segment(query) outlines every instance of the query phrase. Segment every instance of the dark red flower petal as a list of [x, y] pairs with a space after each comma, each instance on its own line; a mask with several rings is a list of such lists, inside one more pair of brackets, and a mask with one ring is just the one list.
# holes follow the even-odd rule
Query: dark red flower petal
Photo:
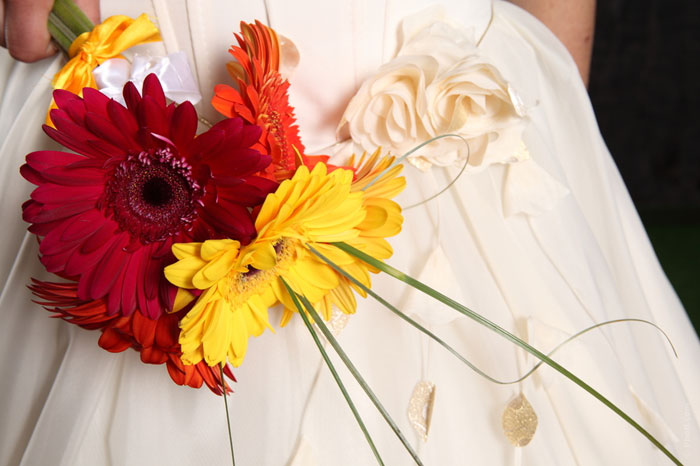
[[87, 128], [96, 136], [101, 140], [108, 142], [118, 149], [123, 153], [130, 145], [129, 141], [118, 127], [114, 126], [112, 122], [105, 116], [91, 112], [85, 114], [85, 123]]
[[106, 117], [107, 115], [107, 108], [111, 99], [96, 89], [90, 88], [83, 88], [83, 100], [85, 104], [86, 111]]
[[181, 150], [187, 148], [195, 137], [198, 123], [197, 115], [193, 105], [188, 101], [186, 101], [174, 110], [169, 136], [175, 145], [180, 148], [180, 153], [184, 156], [188, 155], [189, 150]]
[[107, 105], [107, 114], [112, 122], [121, 132], [124, 137], [128, 139], [128, 146], [124, 148], [134, 152], [141, 150], [139, 144], [138, 146], [137, 136], [139, 128], [136, 120], [133, 114], [127, 109], [115, 101], [114, 100], [110, 100]]
[[123, 96], [128, 109], [132, 114], [136, 114], [138, 106], [141, 100], [141, 96], [133, 83], [129, 81], [125, 85], [123, 91]]
[[156, 75], [154, 74], [150, 74], [144, 79], [143, 90], [143, 95], [146, 96], [147, 95], [154, 99], [155, 103], [161, 108], [165, 108], [166, 104], [166, 100], [164, 92], [160, 83]]
[[84, 100], [69, 91], [58, 89], [53, 92], [53, 97], [55, 102], [61, 110], [65, 112], [74, 122], [80, 125], [83, 124], [86, 110]]
[[159, 104], [153, 96], [145, 94], [139, 106], [139, 122], [141, 126], [147, 129], [150, 133], [154, 133], [158, 135], [167, 136], [169, 133], [169, 123], [166, 116], [165, 108]]
[[145, 79], [142, 96], [130, 82], [124, 87], [125, 107], [94, 90], [85, 90], [82, 98], [62, 91], [56, 94], [57, 109], [51, 114], [56, 129], [45, 127], [46, 134], [78, 154], [46, 150], [30, 154], [20, 172], [37, 187], [23, 207], [23, 217], [31, 224], [28, 230], [42, 237], [40, 244], [41, 261], [49, 271], [77, 280], [77, 295], [84, 300], [103, 300], [108, 315], [131, 316], [136, 309], [145, 317], [156, 319], [172, 307], [177, 290], [164, 279], [163, 268], [175, 260], [170, 250], [173, 243], [229, 237], [247, 243], [255, 234], [251, 213], [277, 185], [248, 177], [268, 166], [271, 158], [256, 151], [262, 130], [238, 118], [221, 122], [197, 137], [198, 118], [192, 104], [168, 104], [158, 79], [151, 75]]

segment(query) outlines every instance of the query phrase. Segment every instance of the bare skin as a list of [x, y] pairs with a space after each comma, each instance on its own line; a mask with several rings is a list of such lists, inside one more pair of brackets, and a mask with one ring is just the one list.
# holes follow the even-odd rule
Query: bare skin
[[[0, 0], [0, 46], [8, 48], [10, 55], [17, 60], [27, 62], [34, 62], [55, 54], [58, 49], [51, 41], [50, 35], [47, 29], [48, 16], [53, 4], [53, 0]], [[99, 22], [99, 0], [73, 0], [80, 7], [93, 22]]]
[[592, 0], [508, 0], [529, 12], [536, 17], [550, 29], [568, 49], [577, 65], [584, 83], [588, 86], [594, 31], [596, 1]]

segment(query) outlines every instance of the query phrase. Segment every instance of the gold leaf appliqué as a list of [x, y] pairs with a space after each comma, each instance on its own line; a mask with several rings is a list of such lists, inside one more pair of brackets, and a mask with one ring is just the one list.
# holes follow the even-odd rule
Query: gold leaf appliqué
[[522, 392], [517, 397], [510, 401], [503, 412], [502, 421], [502, 425], [505, 436], [514, 446], [521, 447], [526, 446], [533, 438], [537, 428], [538, 422], [537, 416], [532, 406]]
[[414, 429], [421, 437], [423, 441], [427, 441], [433, 410], [433, 406], [435, 398], [435, 384], [428, 381], [420, 381], [415, 387], [409, 402], [408, 413], [409, 420]]

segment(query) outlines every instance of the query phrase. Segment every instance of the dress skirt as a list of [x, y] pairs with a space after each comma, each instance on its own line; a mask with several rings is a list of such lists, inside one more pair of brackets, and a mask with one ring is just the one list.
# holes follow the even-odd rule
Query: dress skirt
[[[528, 157], [516, 163], [497, 163], [459, 175], [461, 164], [422, 170], [406, 164], [407, 187], [398, 200], [405, 207], [403, 232], [390, 240], [395, 253], [388, 263], [440, 290], [546, 352], [575, 333], [600, 322], [628, 318], [651, 320], [667, 333], [679, 357], [659, 331], [641, 322], [616, 323], [588, 332], [559, 349], [553, 357], [631, 415], [688, 465], [700, 459], [700, 344], [681, 305], [661, 269], [622, 180], [600, 135], [586, 90], [566, 49], [540, 22], [516, 6], [497, 0], [442, 1], [447, 16], [471, 35], [477, 49], [517, 91], [527, 115], [522, 137]], [[16, 63], [3, 50], [0, 56], [0, 212], [3, 224], [0, 252], [0, 368], [0, 465], [226, 465], [230, 459], [223, 399], [207, 391], [174, 385], [163, 367], [142, 364], [136, 351], [111, 354], [97, 346], [98, 334], [61, 322], [30, 300], [29, 278], [51, 279], [37, 259], [38, 243], [21, 219], [21, 206], [34, 188], [18, 174], [27, 152], [56, 147], [40, 130], [51, 95], [50, 80], [61, 64], [61, 57], [34, 64]], [[334, 326], [341, 344], [426, 465], [664, 465], [672, 463], [629, 425], [584, 391], [546, 366], [517, 384], [498, 385], [482, 378], [424, 335], [369, 298], [358, 298], [358, 311]], [[210, 122], [220, 118], [209, 104], [215, 83], [232, 83], [223, 67], [240, 21], [262, 20], [296, 45], [301, 59], [291, 79], [290, 96], [308, 153], [329, 153], [342, 162], [354, 146], [335, 131], [349, 101], [363, 82], [396, 54], [401, 20], [427, 8], [421, 1], [287, 2], [280, 0], [254, 2], [102, 1], [102, 15], [148, 13], [160, 28], [165, 42], [138, 47], [141, 53], [187, 52], [204, 99], [196, 108]], [[235, 369], [234, 393], [228, 398], [237, 465], [374, 465], [373, 455], [299, 316], [279, 329], [279, 309], [270, 315], [276, 330], [251, 339], [244, 364]], [[372, 288], [449, 343], [475, 365], [495, 378], [513, 381], [538, 362], [492, 332], [385, 275], [375, 275]], [[409, 456], [346, 370], [339, 370], [387, 465], [413, 464]], [[522, 393], [538, 417], [537, 431], [528, 446], [514, 446], [502, 432], [502, 415], [508, 404]], [[434, 401], [427, 439], [415, 429], [408, 413], [415, 386], [422, 381], [434, 384]], [[456, 178], [451, 188], [433, 200], [425, 201]]]

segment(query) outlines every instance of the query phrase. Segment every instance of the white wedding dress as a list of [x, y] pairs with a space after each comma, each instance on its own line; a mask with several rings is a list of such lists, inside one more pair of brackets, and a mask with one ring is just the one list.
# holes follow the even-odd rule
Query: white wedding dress
[[[391, 240], [395, 251], [390, 264], [425, 281], [547, 352], [570, 335], [601, 321], [624, 318], [649, 319], [665, 330], [677, 349], [678, 359], [659, 331], [640, 323], [620, 323], [590, 332], [559, 350], [554, 357], [630, 414], [687, 465], [700, 459], [700, 344], [678, 300], [662, 272], [621, 179], [599, 133], [586, 91], [566, 50], [540, 22], [513, 5], [489, 0], [442, 1], [451, 19], [470, 29], [481, 52], [517, 90], [529, 112], [523, 139], [537, 169], [559, 188], [549, 191], [507, 163], [464, 174], [448, 192], [405, 213], [404, 232]], [[208, 391], [175, 386], [163, 367], [141, 364], [134, 350], [112, 355], [97, 346], [98, 335], [52, 318], [36, 304], [26, 287], [31, 277], [48, 278], [37, 258], [37, 242], [21, 220], [20, 207], [34, 188], [18, 174], [26, 153], [55, 145], [40, 131], [50, 97], [50, 80], [61, 64], [58, 58], [31, 65], [13, 62], [3, 50], [0, 69], [0, 216], [4, 221], [0, 254], [0, 369], [0, 465], [226, 465], [230, 460], [223, 400]], [[358, 309], [339, 333], [338, 339], [427, 465], [671, 465], [645, 438], [584, 391], [547, 367], [519, 384], [500, 386], [483, 379], [427, 338], [369, 298], [358, 300]], [[291, 97], [308, 153], [340, 151], [335, 130], [346, 106], [362, 82], [396, 54], [399, 21], [425, 7], [421, 1], [201, 1], [103, 2], [102, 15], [148, 13], [160, 27], [164, 42], [141, 47], [161, 53], [182, 50], [188, 54], [204, 98], [197, 111], [210, 122], [219, 118], [209, 104], [216, 83], [232, 83], [224, 68], [239, 22], [260, 19], [296, 44], [301, 60], [291, 80]], [[367, 465], [375, 463], [371, 451], [298, 315], [286, 328], [252, 339], [229, 401], [237, 465]], [[373, 288], [444, 338], [476, 365], [499, 379], [515, 379], [537, 362], [489, 331], [384, 276], [374, 276]], [[340, 371], [387, 465], [412, 464], [411, 458], [345, 371]], [[540, 422], [532, 442], [524, 447], [514, 447], [500, 428], [503, 410], [520, 392], [529, 400]], [[435, 168], [425, 173], [409, 165], [405, 170], [408, 186], [399, 201], [406, 206], [438, 192], [460, 168]], [[436, 384], [432, 420], [427, 441], [415, 432], [407, 413], [414, 386], [422, 380]]]

